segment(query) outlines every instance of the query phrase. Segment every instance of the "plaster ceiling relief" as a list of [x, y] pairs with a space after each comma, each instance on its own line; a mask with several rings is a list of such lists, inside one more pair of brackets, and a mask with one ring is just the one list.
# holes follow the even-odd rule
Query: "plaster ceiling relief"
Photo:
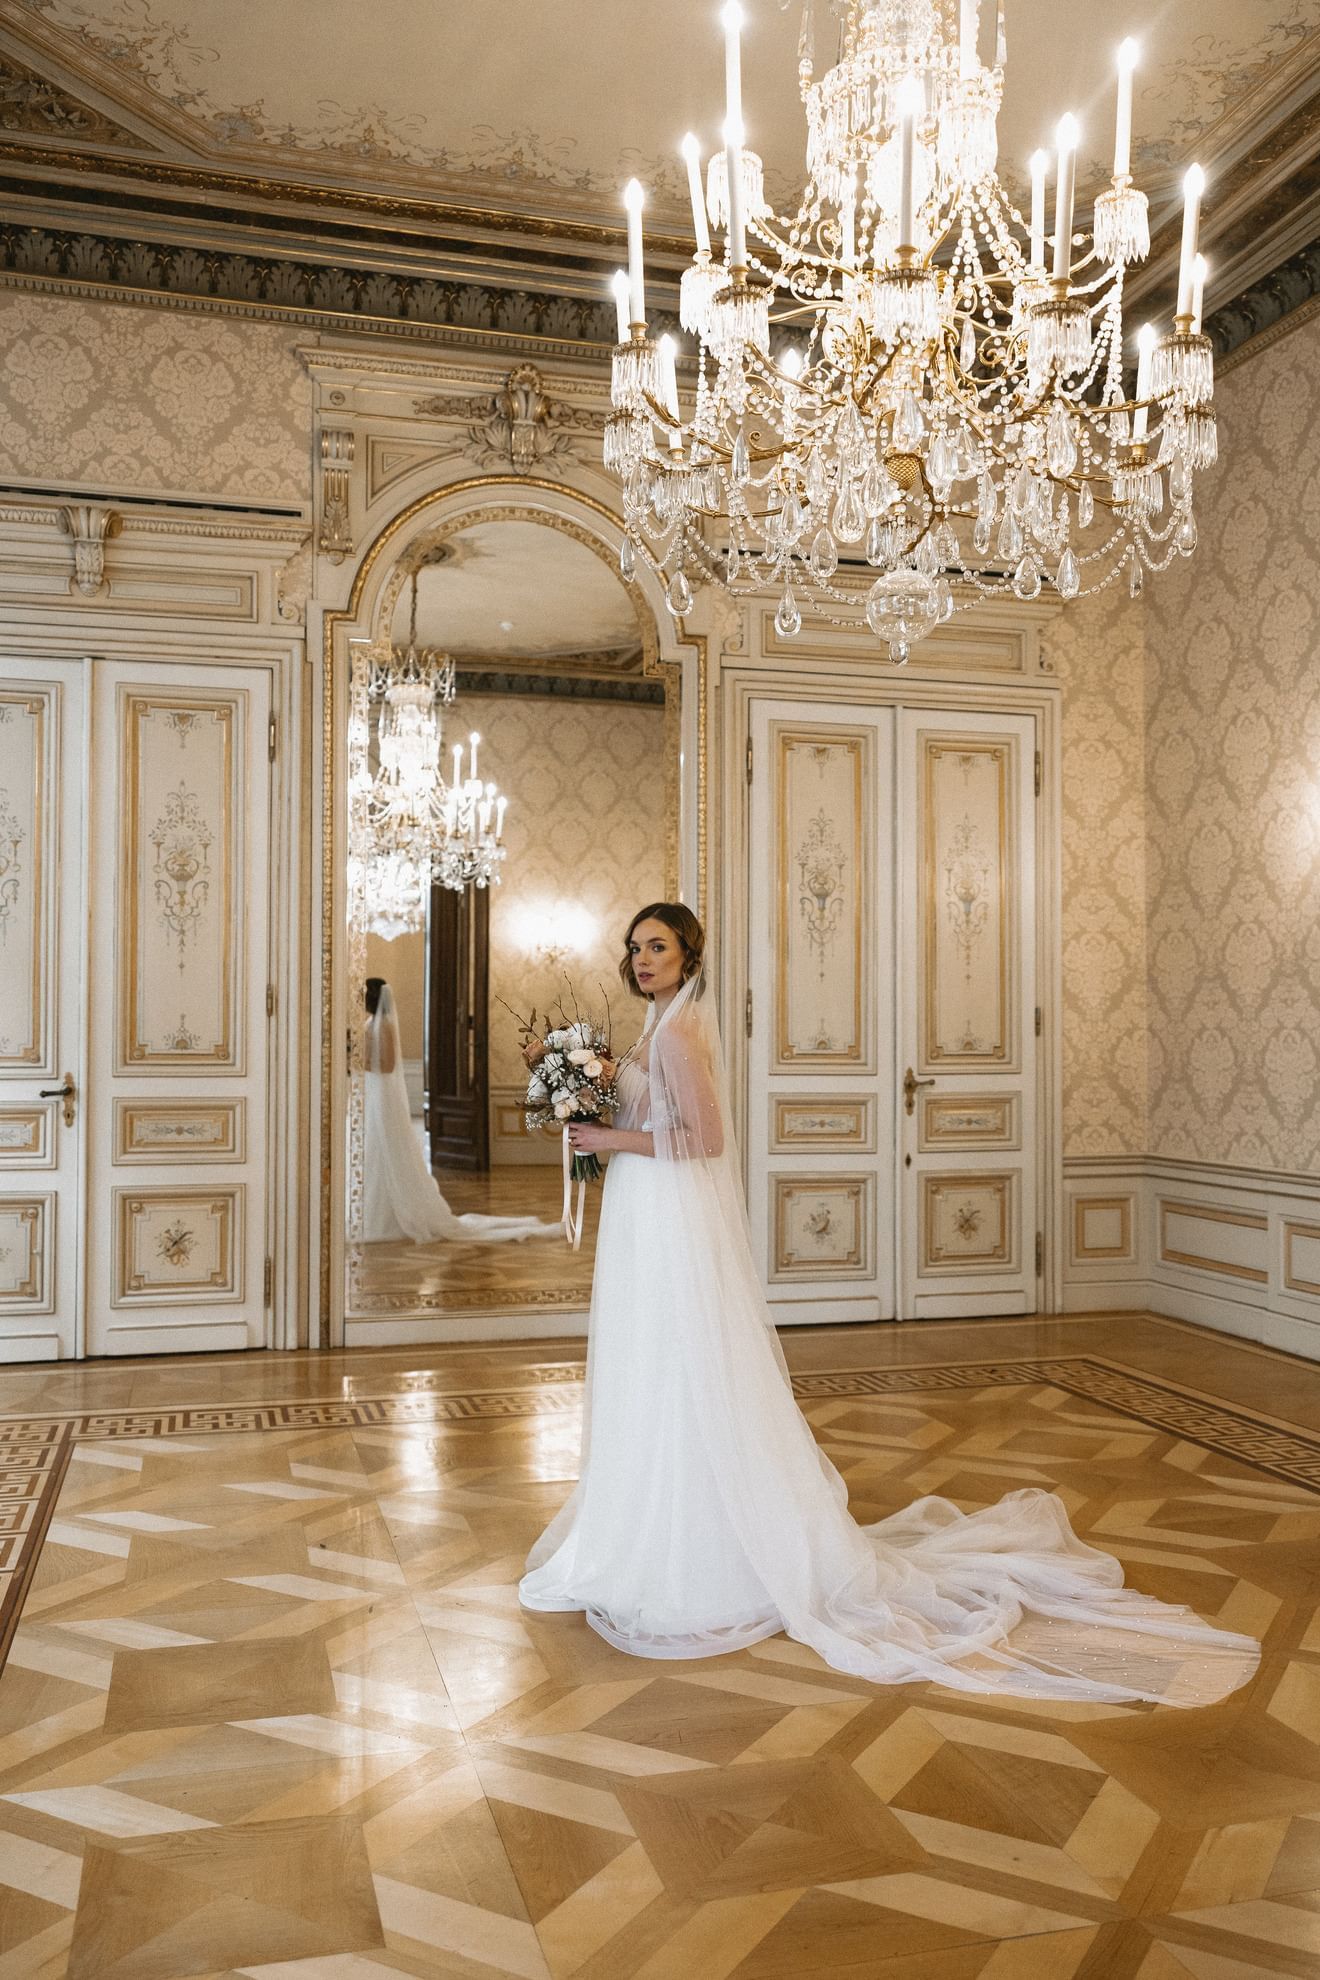
[[125, 129], [94, 107], [0, 50], [0, 131], [20, 132], [48, 138], [53, 137], [85, 144], [124, 146], [137, 150], [150, 149], [138, 135]]
[[[633, 0], [430, 0], [379, 0], [369, 9], [353, 0], [55, 0], [10, 0], [10, 20], [27, 19], [61, 58], [113, 91], [116, 81], [196, 133], [199, 150], [232, 165], [254, 164], [395, 191], [444, 189], [512, 210], [577, 212], [617, 221], [619, 185], [633, 171], [650, 187], [656, 220], [685, 227], [686, 204], [677, 144], [687, 126], [714, 144], [722, 116], [722, 64], [717, 0], [672, 0], [658, 8]], [[1092, 184], [1103, 181], [1113, 113], [1113, 53], [1124, 33], [1135, 32], [1144, 47], [1134, 110], [1134, 169], [1155, 189], [1170, 184], [1181, 164], [1245, 109], [1268, 124], [1287, 76], [1320, 58], [1320, 0], [1169, 0], [1153, 13], [1128, 0], [1006, 0], [1008, 70], [1000, 134], [1002, 168], [1010, 182], [1065, 108], [1080, 114]], [[764, 154], [771, 197], [786, 205], [800, 187], [804, 124], [797, 89], [798, 0], [749, 0], [743, 67], [749, 141]], [[832, 53], [834, 25], [830, 0], [815, 0], [817, 71]]]
[[[503, 520], [477, 524], [444, 541], [436, 563], [421, 549], [417, 602], [417, 630], [420, 643], [490, 664], [598, 654], [635, 655], [639, 642], [637, 614], [630, 594], [600, 556], [562, 531], [531, 521]], [[408, 639], [411, 585], [403, 586], [396, 602], [392, 632], [396, 642]]]

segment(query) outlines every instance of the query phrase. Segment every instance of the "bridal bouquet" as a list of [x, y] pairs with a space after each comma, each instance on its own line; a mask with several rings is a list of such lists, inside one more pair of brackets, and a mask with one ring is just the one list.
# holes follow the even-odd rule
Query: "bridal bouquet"
[[[519, 1025], [524, 1056], [530, 1065], [524, 1117], [529, 1128], [558, 1128], [562, 1131], [565, 1193], [563, 1225], [574, 1249], [580, 1244], [586, 1182], [599, 1180], [603, 1170], [596, 1154], [572, 1151], [567, 1134], [574, 1121], [596, 1121], [618, 1103], [614, 1080], [606, 1075], [605, 1063], [610, 1057], [608, 999], [604, 1023], [580, 1011], [570, 986], [573, 1017], [560, 1004], [557, 1024], [547, 1014], [539, 1023], [536, 1010], [526, 1020], [506, 1006]], [[579, 1185], [576, 1215], [571, 1210], [572, 1184]]]
[[[526, 1121], [529, 1128], [558, 1126], [565, 1129], [575, 1120], [593, 1121], [614, 1107], [617, 1097], [614, 1083], [605, 1077], [603, 1061], [609, 1057], [609, 1040], [604, 1028], [590, 1018], [577, 1018], [571, 1023], [549, 1029], [540, 1038], [534, 1030], [526, 1034], [529, 1043], [536, 1039], [543, 1048], [530, 1070], [526, 1100]], [[573, 1181], [598, 1180], [603, 1172], [596, 1154], [573, 1154], [571, 1172]]]

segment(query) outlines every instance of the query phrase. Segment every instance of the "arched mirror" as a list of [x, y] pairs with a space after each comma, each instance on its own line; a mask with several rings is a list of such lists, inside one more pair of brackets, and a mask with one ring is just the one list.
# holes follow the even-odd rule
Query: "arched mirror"
[[[654, 624], [635, 589], [624, 586], [600, 542], [567, 518], [488, 511], [423, 530], [403, 546], [381, 589], [372, 636], [351, 646], [348, 784], [349, 1049], [346, 1136], [346, 1314], [353, 1319], [583, 1312], [589, 1296], [600, 1186], [588, 1189], [580, 1248], [569, 1244], [560, 1223], [564, 1191], [561, 1134], [528, 1127], [520, 1022], [589, 1012], [607, 1022], [616, 1052], [636, 1038], [645, 1010], [618, 977], [625, 926], [638, 906], [679, 892], [680, 668], [659, 661]], [[396, 854], [412, 829], [398, 788], [438, 765], [436, 854], [424, 874]]]

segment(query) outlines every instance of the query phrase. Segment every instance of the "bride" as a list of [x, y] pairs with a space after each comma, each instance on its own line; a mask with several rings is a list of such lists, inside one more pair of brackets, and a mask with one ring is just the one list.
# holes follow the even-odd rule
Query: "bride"
[[704, 931], [687, 907], [666, 902], [642, 908], [628, 928], [620, 975], [651, 1004], [641, 1041], [616, 1069], [622, 1101], [613, 1126], [580, 1124], [571, 1131], [577, 1149], [610, 1153], [597, 1240], [579, 1485], [530, 1553], [519, 1596], [527, 1610], [583, 1610], [590, 1625], [619, 1649], [650, 1658], [698, 1657], [741, 1649], [782, 1630], [846, 1673], [885, 1683], [930, 1680], [971, 1692], [1102, 1702], [1148, 1699], [1185, 1707], [1213, 1702], [1246, 1681], [1258, 1663], [1257, 1643], [1123, 1586], [1120, 1563], [1076, 1538], [1058, 1497], [1024, 1488], [970, 1514], [935, 1496], [865, 1528], [848, 1515], [846, 1484], [818, 1446], [796, 1404], [754, 1263], [735, 1161], [713, 995], [703, 969]]
[[363, 1242], [395, 1240], [495, 1243], [561, 1234], [562, 1225], [542, 1223], [533, 1217], [504, 1217], [475, 1214], [455, 1215], [434, 1181], [413, 1124], [401, 1054], [393, 996], [389, 984], [377, 976], [366, 979], [367, 1026], [363, 1156], [364, 1188], [362, 1235]]

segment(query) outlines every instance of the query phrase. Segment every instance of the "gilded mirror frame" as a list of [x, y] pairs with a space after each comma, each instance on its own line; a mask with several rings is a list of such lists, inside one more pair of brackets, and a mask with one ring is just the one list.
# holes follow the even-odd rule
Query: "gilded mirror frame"
[[[537, 524], [560, 532], [592, 551], [617, 576], [622, 527], [618, 513], [594, 497], [560, 482], [531, 476], [479, 475], [443, 485], [411, 501], [381, 529], [362, 554], [345, 608], [325, 611], [322, 621], [322, 828], [320, 888], [322, 906], [320, 1062], [321, 1119], [318, 1285], [319, 1345], [342, 1345], [348, 1313], [348, 1245], [344, 1212], [349, 1179], [346, 1133], [357, 1029], [350, 1021], [355, 972], [362, 977], [361, 943], [353, 943], [346, 910], [348, 721], [354, 670], [363, 670], [377, 641], [388, 637], [399, 595], [418, 559], [474, 526], [505, 521]], [[626, 588], [636, 616], [645, 676], [662, 681], [665, 707], [666, 879], [675, 897], [690, 899], [703, 914], [707, 898], [707, 709], [706, 640], [673, 623], [658, 584], [646, 572]], [[419, 1309], [398, 1319], [417, 1323], [408, 1338], [424, 1338], [418, 1330], [457, 1317], [448, 1311]], [[360, 1318], [388, 1325], [390, 1313], [366, 1312]]]

